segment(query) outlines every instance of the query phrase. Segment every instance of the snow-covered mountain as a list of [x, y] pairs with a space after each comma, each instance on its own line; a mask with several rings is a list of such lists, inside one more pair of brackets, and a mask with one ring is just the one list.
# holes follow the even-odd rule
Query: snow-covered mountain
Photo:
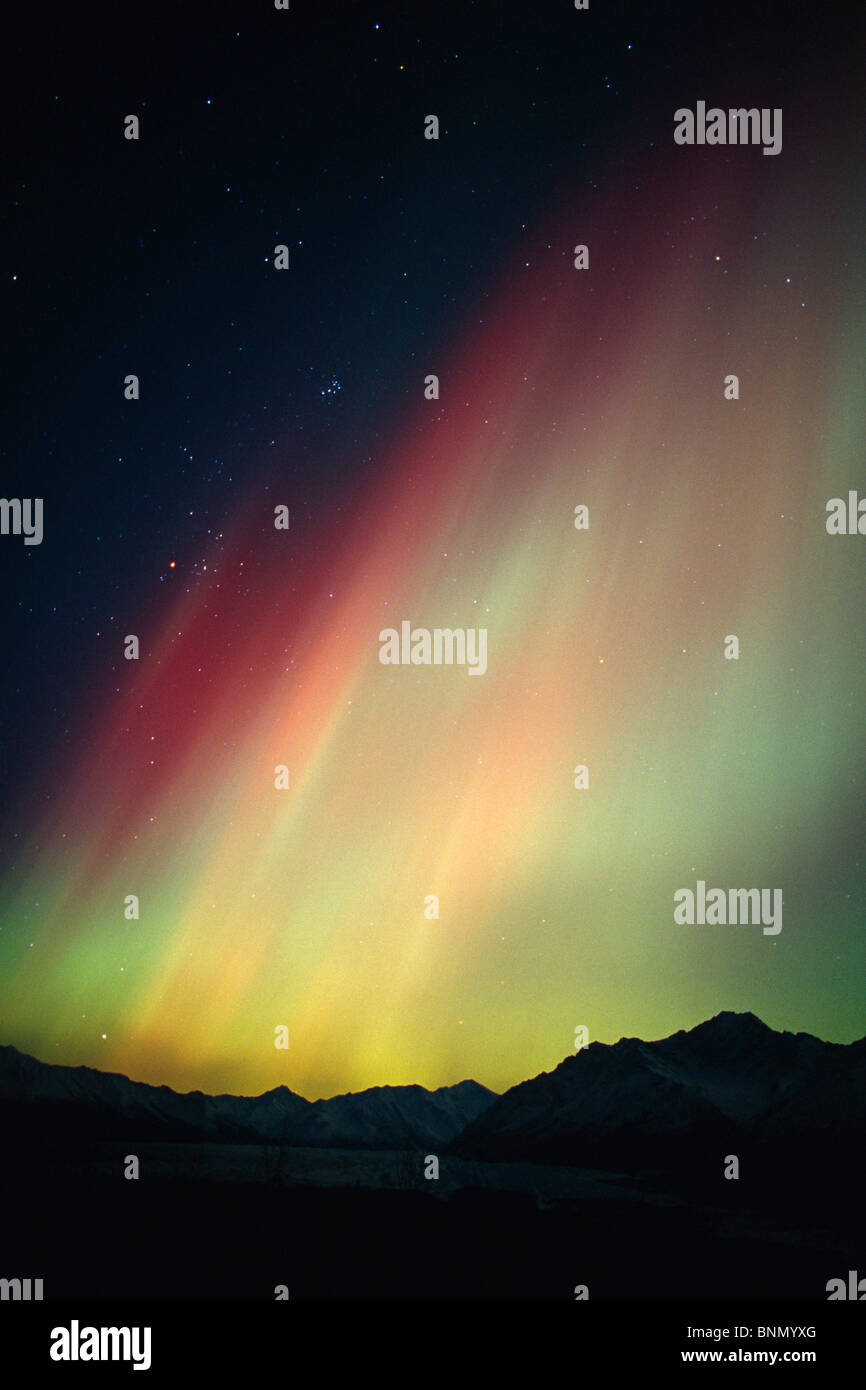
[[303, 1121], [304, 1144], [326, 1147], [336, 1145], [362, 1148], [407, 1147], [431, 1144], [440, 1149], [449, 1143], [496, 1099], [496, 1094], [470, 1079], [432, 1092], [418, 1085], [372, 1088], [365, 1091], [314, 1102]]
[[495, 1093], [470, 1080], [430, 1092], [418, 1085], [377, 1087], [363, 1092], [310, 1102], [282, 1085], [257, 1097], [176, 1093], [166, 1086], [156, 1087], [86, 1067], [68, 1067], [43, 1063], [9, 1046], [0, 1046], [0, 1129], [10, 1135], [25, 1128], [45, 1133], [62, 1123], [67, 1134], [77, 1131], [83, 1139], [100, 1137], [198, 1139], [244, 1142], [280, 1142], [297, 1146], [385, 1148], [432, 1145], [442, 1149], [495, 1099]]
[[551, 1071], [509, 1089], [468, 1126], [452, 1145], [453, 1152], [477, 1158], [550, 1161], [580, 1166], [634, 1169], [637, 1162], [652, 1167], [700, 1149], [733, 1149], [736, 1141], [766, 1149], [790, 1144], [815, 1146], [822, 1135], [840, 1142], [852, 1136], [860, 1148], [866, 1133], [866, 1039], [847, 1045], [823, 1042], [810, 1035], [775, 1032], [751, 1014], [722, 1013], [697, 1027], [654, 1042], [626, 1038], [613, 1045], [592, 1043]]
[[682, 1166], [696, 1155], [747, 1152], [769, 1172], [776, 1156], [796, 1155], [851, 1172], [862, 1161], [866, 1123], [866, 1039], [847, 1045], [823, 1042], [810, 1035], [774, 1031], [751, 1014], [722, 1013], [699, 1026], [651, 1043], [628, 1037], [612, 1045], [593, 1043], [554, 1068], [497, 1096], [471, 1079], [431, 1092], [418, 1085], [388, 1086], [311, 1102], [282, 1086], [255, 1097], [177, 1093], [88, 1068], [47, 1065], [10, 1047], [0, 1047], [0, 1136], [78, 1135], [82, 1138], [191, 1139], [359, 1149], [419, 1149], [493, 1161], [521, 1160], [632, 1172]]

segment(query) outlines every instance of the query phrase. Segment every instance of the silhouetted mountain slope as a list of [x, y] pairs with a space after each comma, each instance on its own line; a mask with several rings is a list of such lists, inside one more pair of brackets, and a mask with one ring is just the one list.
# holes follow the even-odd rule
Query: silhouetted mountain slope
[[748, 1153], [752, 1171], [771, 1176], [774, 1163], [788, 1182], [796, 1182], [808, 1163], [850, 1174], [862, 1160], [866, 1127], [866, 1039], [848, 1045], [825, 1043], [807, 1034], [776, 1033], [751, 1014], [722, 1013], [697, 1027], [651, 1043], [628, 1037], [612, 1045], [593, 1043], [556, 1067], [497, 1096], [471, 1079], [431, 1092], [418, 1085], [383, 1087], [311, 1102], [282, 1086], [256, 1097], [178, 1093], [88, 1068], [47, 1065], [8, 1047], [0, 1047], [0, 1120], [5, 1137], [59, 1135], [99, 1138], [181, 1139], [273, 1143], [312, 1148], [421, 1149], [487, 1160], [545, 1162], [631, 1173], [677, 1171], [683, 1181], [694, 1159], [702, 1172], [718, 1171], [720, 1155]]
[[821, 1137], [862, 1146], [866, 1114], [866, 1039], [849, 1045], [825, 1043], [809, 1035], [774, 1032], [751, 1014], [722, 1013], [703, 1024], [652, 1043], [629, 1038], [612, 1045], [593, 1043], [554, 1069], [509, 1090], [466, 1127], [451, 1148], [456, 1154], [489, 1159], [524, 1159], [628, 1170], [657, 1167], [698, 1151], [727, 1152], [739, 1143], [752, 1148], [813, 1145]]
[[230, 1140], [245, 1142], [281, 1142], [299, 1146], [393, 1148], [432, 1144], [445, 1146], [496, 1097], [473, 1080], [431, 1092], [418, 1085], [373, 1088], [364, 1092], [311, 1102], [282, 1086], [256, 1097], [210, 1096], [197, 1092], [181, 1094], [89, 1068], [48, 1065], [8, 1047], [0, 1047], [0, 1119], [7, 1138], [21, 1127], [42, 1132], [73, 1126], [81, 1138], [118, 1137]]
[[315, 1102], [302, 1124], [303, 1142], [311, 1146], [394, 1147], [399, 1148], [433, 1143], [441, 1147], [448, 1144], [492, 1103], [496, 1095], [474, 1081], [469, 1080], [431, 1092], [417, 1085], [398, 1087], [379, 1087]]

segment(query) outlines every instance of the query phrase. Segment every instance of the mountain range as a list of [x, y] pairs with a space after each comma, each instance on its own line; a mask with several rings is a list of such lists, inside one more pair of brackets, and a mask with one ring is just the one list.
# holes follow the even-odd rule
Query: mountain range
[[471, 1080], [429, 1091], [419, 1085], [385, 1086], [311, 1102], [282, 1085], [255, 1097], [178, 1093], [84, 1066], [72, 1067], [44, 1063], [10, 1046], [0, 1046], [0, 1133], [59, 1131], [61, 1125], [84, 1138], [165, 1139], [194, 1141], [284, 1143], [294, 1146], [400, 1149], [436, 1144], [442, 1149], [495, 1098], [493, 1092]]
[[467, 1124], [452, 1146], [454, 1152], [467, 1157], [528, 1160], [607, 1169], [664, 1166], [700, 1151], [761, 1153], [765, 1159], [781, 1154], [796, 1154], [801, 1162], [818, 1158], [848, 1167], [862, 1153], [866, 1127], [866, 1037], [850, 1044], [827, 1043], [805, 1033], [776, 1032], [750, 1013], [723, 1013], [689, 1030], [652, 1043], [628, 1037], [613, 1045], [591, 1044], [549, 1072], [513, 1087]]
[[471, 1079], [430, 1092], [419, 1085], [383, 1086], [312, 1102], [281, 1086], [256, 1097], [178, 1093], [93, 1069], [45, 1064], [9, 1046], [0, 1046], [0, 1133], [41, 1135], [284, 1144], [296, 1147], [421, 1150], [492, 1161], [527, 1161], [627, 1171], [657, 1168], [699, 1151], [786, 1153], [838, 1158], [846, 1166], [861, 1162], [866, 1121], [866, 1038], [849, 1044], [827, 1043], [805, 1033], [776, 1032], [753, 1015], [725, 1012], [689, 1030], [650, 1043], [629, 1037], [611, 1045], [592, 1043], [547, 1072], [512, 1087], [500, 1097]]

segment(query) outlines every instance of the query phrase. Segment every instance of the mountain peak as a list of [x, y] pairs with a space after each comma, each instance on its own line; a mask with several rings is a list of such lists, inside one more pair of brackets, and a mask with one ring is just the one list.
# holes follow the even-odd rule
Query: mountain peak
[[775, 1031], [750, 1011], [738, 1012], [725, 1010], [689, 1029], [682, 1029], [659, 1043], [666, 1048], [684, 1048], [692, 1051], [696, 1048], [703, 1054], [737, 1054], [745, 1052], [765, 1050], [769, 1046], [778, 1044], [793, 1035]]
[[694, 1033], [704, 1030], [711, 1030], [715, 1032], [750, 1034], [766, 1034], [774, 1031], [752, 1012], [748, 1011], [740, 1012], [726, 1010], [720, 1012], [689, 1031]]
[[[611, 1045], [592, 1044], [564, 1060], [555, 1070], [513, 1087], [466, 1127], [453, 1149], [462, 1156], [619, 1168], [632, 1163], [670, 1164], [677, 1155], [702, 1152], [708, 1144], [730, 1143], [732, 1133], [767, 1136], [775, 1142], [813, 1123], [824, 1130], [831, 1124], [862, 1124], [862, 1109], [852, 1100], [843, 1118], [838, 1116], [838, 1095], [861, 1095], [865, 1047], [824, 1042], [809, 1034], [776, 1031], [752, 1013], [727, 1010], [694, 1027], [651, 1042], [626, 1037]], [[825, 1100], [828, 1086], [832, 1088], [833, 1105]]]

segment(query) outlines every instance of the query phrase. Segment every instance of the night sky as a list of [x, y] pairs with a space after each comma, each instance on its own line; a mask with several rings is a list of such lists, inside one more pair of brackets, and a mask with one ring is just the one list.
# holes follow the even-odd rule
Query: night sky
[[[343, 4], [238, 5], [42, 8], [5, 17], [2, 497], [44, 499], [43, 543], [0, 535], [4, 621], [0, 745], [0, 1039], [47, 1061], [89, 1065], [181, 1089], [255, 1093], [282, 1082], [309, 1098], [386, 1083], [450, 1084], [469, 1076], [498, 1090], [559, 1063], [583, 1024], [592, 1040], [661, 1036], [725, 1009], [751, 1010], [772, 1025], [844, 1042], [863, 1035], [866, 537], [827, 535], [826, 501], [866, 487], [863, 16], [844, 6], [678, 4]], [[783, 148], [675, 145], [674, 110], [697, 105], [783, 109]], [[701, 880], [714, 887], [783, 889], [784, 927], [675, 925], [672, 894]], [[379, 632], [412, 625], [487, 630], [487, 670], [381, 664]], [[141, 399], [124, 400], [124, 378], [135, 373]], [[124, 139], [126, 115], [139, 116], [140, 139]], [[589, 247], [589, 269], [574, 269], [574, 246]], [[126, 635], [139, 636], [139, 660], [124, 659]], [[439, 140], [423, 138], [427, 115], [439, 116]]]

